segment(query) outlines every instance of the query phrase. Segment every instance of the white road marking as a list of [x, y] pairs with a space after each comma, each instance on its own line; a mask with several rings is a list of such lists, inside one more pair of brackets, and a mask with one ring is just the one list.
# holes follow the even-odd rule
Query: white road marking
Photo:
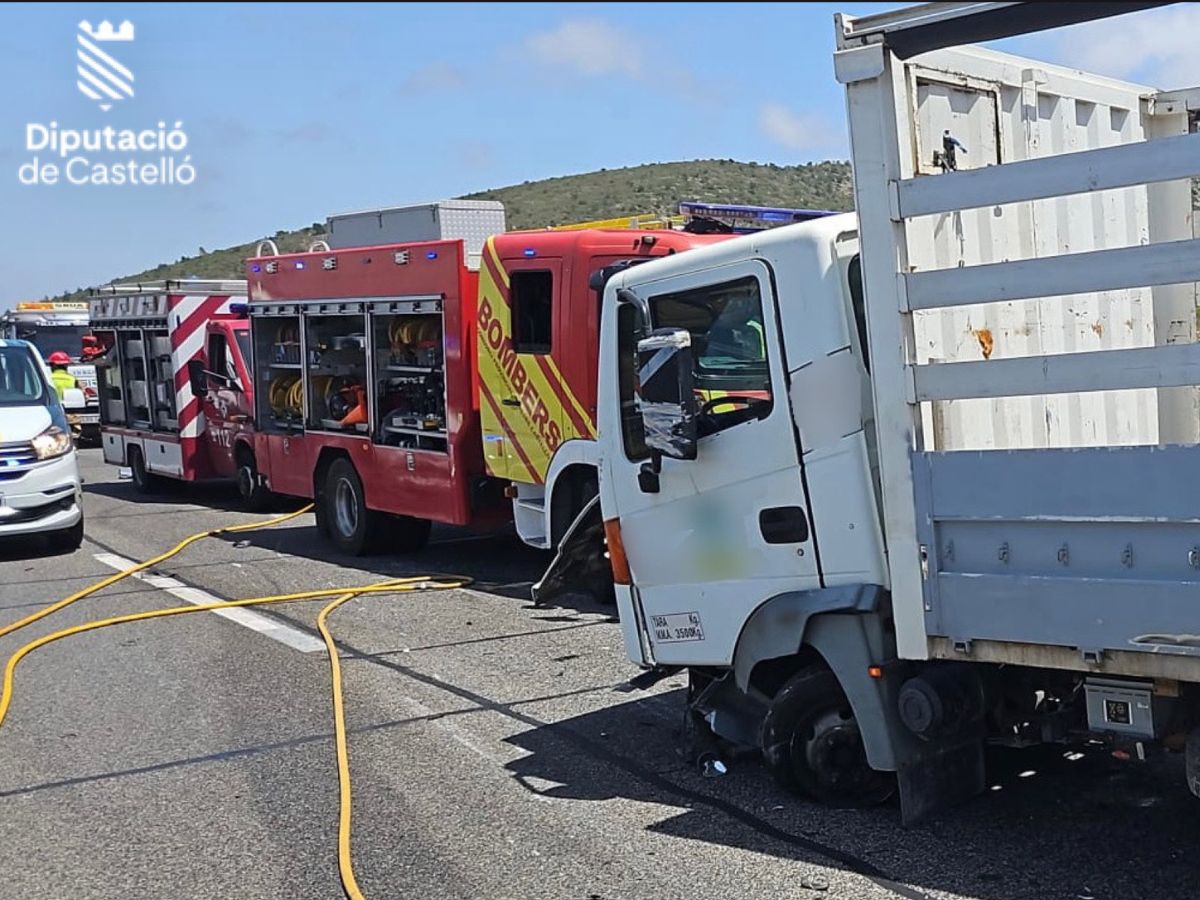
[[[292, 627], [244, 608], [225, 610], [212, 610], [213, 614], [220, 616], [301, 652], [309, 653], [326, 651], [323, 641]], [[220, 598], [170, 577], [154, 575], [144, 572], [135, 573], [133, 577], [188, 603], [195, 605], [204, 605], [222, 602]], [[94, 559], [116, 570], [125, 570], [135, 565], [135, 561], [110, 553], [96, 553]]]

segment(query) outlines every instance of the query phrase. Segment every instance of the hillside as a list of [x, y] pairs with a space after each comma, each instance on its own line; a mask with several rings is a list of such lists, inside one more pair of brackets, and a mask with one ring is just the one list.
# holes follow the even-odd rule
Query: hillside
[[[465, 199], [494, 199], [505, 203], [509, 227], [519, 229], [614, 217], [626, 214], [673, 211], [680, 199], [778, 206], [824, 208], [845, 210], [852, 208], [850, 165], [845, 162], [826, 162], [796, 166], [736, 162], [732, 160], [705, 160], [644, 165], [534, 181], [466, 195]], [[130, 282], [189, 277], [210, 278], [243, 278], [243, 259], [253, 254], [258, 241], [252, 242], [186, 257], [133, 274], [114, 273], [112, 280]], [[271, 236], [282, 252], [304, 251], [324, 230], [319, 222], [307, 227], [289, 231], [280, 231]], [[72, 299], [83, 295], [80, 288], [54, 299]]]

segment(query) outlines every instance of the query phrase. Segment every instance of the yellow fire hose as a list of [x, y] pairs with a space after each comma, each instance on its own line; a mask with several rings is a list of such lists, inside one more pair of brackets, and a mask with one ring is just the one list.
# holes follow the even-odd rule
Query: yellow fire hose
[[[339, 791], [338, 866], [344, 891], [350, 900], [365, 900], [354, 875], [351, 850], [351, 818], [352, 798], [340, 662], [335, 642], [327, 621], [332, 612], [350, 600], [365, 594], [388, 593], [454, 589], [471, 583], [471, 578], [417, 576], [392, 579], [365, 585], [324, 589], [146, 611], [101, 619], [66, 628], [40, 637], [22, 646], [10, 656], [5, 666], [0, 694], [0, 727], [5, 720], [12, 700], [15, 669], [22, 659], [37, 649], [64, 638], [115, 625], [220, 609], [303, 601], [334, 597], [319, 613], [316, 624], [326, 646], [330, 667]], [[10, 634], [106, 587], [174, 556], [194, 542], [206, 537], [267, 527], [292, 519], [310, 510], [311, 504], [295, 512], [265, 521], [201, 532], [190, 536], [165, 553], [115, 574], [0, 630], [0, 636]]]

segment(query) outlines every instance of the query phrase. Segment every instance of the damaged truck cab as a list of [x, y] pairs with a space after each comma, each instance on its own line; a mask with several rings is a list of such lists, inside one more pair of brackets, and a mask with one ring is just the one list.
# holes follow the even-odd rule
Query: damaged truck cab
[[[604, 297], [598, 393], [601, 507], [628, 656], [653, 674], [689, 669], [693, 732], [756, 746], [781, 784], [822, 800], [865, 805], [898, 793], [906, 822], [983, 789], [985, 745], [1021, 746], [1098, 737], [1140, 759], [1160, 746], [1186, 748], [1189, 787], [1200, 794], [1199, 496], [1193, 475], [1200, 441], [1200, 352], [1194, 319], [1200, 240], [1194, 237], [1189, 179], [1200, 174], [1200, 134], [1189, 133], [1200, 89], [1166, 92], [958, 43], [1005, 37], [1128, 11], [1134, 5], [932, 4], [860, 18], [838, 17], [835, 72], [846, 87], [857, 214], [819, 219], [630, 268], [609, 280]], [[947, 146], [970, 148], [949, 162]]]

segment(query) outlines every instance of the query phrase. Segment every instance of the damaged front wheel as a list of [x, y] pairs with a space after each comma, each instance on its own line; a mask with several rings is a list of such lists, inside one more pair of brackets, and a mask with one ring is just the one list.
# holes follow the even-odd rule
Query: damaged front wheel
[[823, 667], [811, 667], [793, 676], [774, 697], [763, 721], [761, 742], [764, 761], [778, 783], [791, 792], [804, 794], [829, 805], [860, 807], [876, 805], [888, 800], [896, 790], [893, 774], [873, 770], [868, 763], [861, 734], [849, 703], [833, 672]]

